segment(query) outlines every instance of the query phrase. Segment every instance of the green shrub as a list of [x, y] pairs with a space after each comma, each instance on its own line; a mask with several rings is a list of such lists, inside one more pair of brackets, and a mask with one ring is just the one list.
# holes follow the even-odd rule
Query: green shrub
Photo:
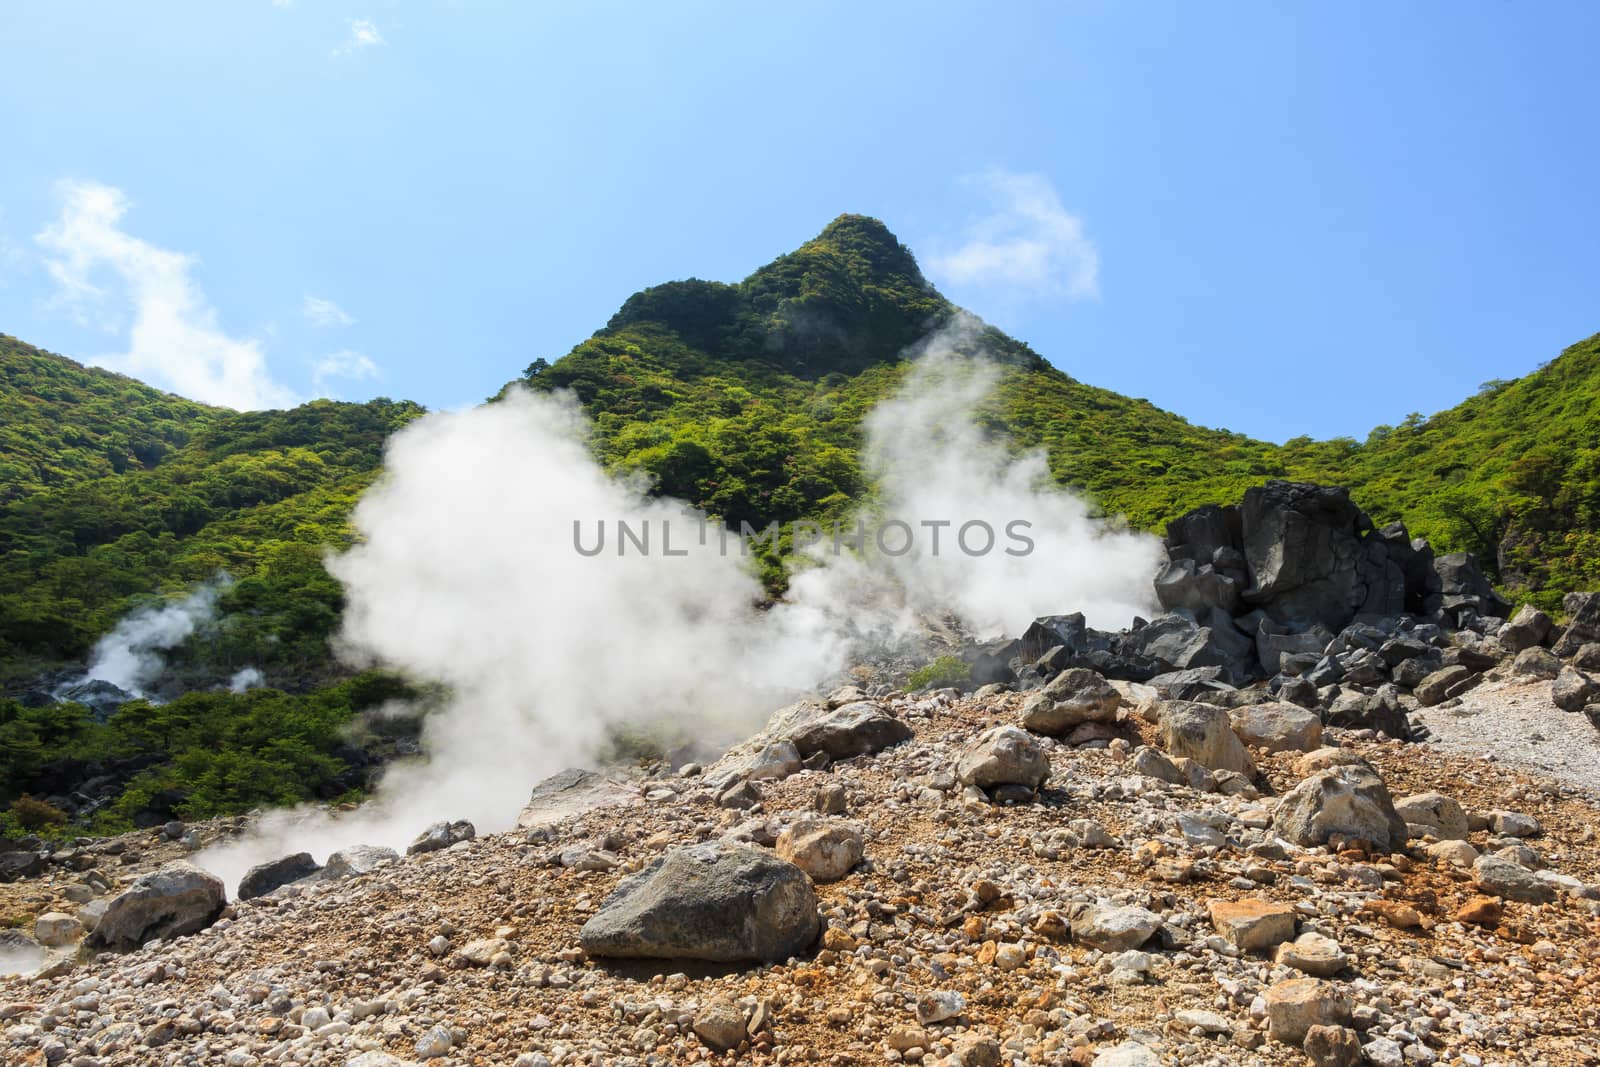
[[9, 813], [19, 827], [31, 833], [38, 833], [52, 827], [60, 826], [67, 821], [67, 813], [46, 802], [25, 794], [14, 801], [10, 806]]
[[970, 679], [970, 666], [957, 657], [947, 655], [940, 657], [909, 675], [907, 682], [908, 687], [913, 690], [958, 686]]

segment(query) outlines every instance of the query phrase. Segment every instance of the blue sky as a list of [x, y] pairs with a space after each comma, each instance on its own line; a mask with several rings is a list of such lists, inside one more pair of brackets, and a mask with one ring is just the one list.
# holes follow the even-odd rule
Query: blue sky
[[555, 358], [600, 326], [631, 291], [677, 277], [738, 279], [848, 210], [883, 217], [947, 293], [1085, 381], [1151, 399], [1196, 421], [1271, 438], [1351, 434], [1451, 405], [1487, 379], [1523, 374], [1600, 327], [1600, 95], [1592, 84], [1600, 5], [1544, 3], [1119, 4], [411, 4], [382, 1], [80, 4], [23, 1], [0, 13], [0, 330], [85, 361], [99, 358], [175, 390], [241, 404], [384, 394], [448, 407], [483, 399], [536, 357]]

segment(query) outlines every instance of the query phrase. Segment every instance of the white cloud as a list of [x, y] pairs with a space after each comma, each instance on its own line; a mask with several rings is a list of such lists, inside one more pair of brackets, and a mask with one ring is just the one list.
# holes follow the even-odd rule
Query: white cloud
[[1066, 210], [1048, 178], [1042, 175], [993, 169], [964, 181], [978, 188], [988, 200], [988, 210], [968, 225], [961, 244], [950, 250], [939, 249], [928, 260], [929, 271], [939, 280], [957, 286], [1003, 289], [1022, 297], [1040, 299], [1093, 299], [1099, 297], [1098, 251], [1085, 235], [1081, 219]]
[[243, 409], [290, 406], [297, 401], [293, 393], [271, 379], [259, 341], [229, 337], [219, 328], [216, 313], [190, 275], [195, 260], [189, 255], [157, 247], [122, 230], [120, 224], [129, 204], [121, 190], [99, 183], [64, 181], [56, 187], [62, 203], [61, 216], [34, 238], [46, 254], [45, 265], [57, 287], [56, 302], [77, 308], [85, 317], [91, 312], [121, 332], [121, 324], [131, 317], [127, 353], [96, 358], [91, 362], [135, 376], [198, 401]]
[[356, 321], [334, 301], [308, 295], [304, 299], [303, 314], [312, 324], [320, 327], [341, 326], [350, 326]]
[[379, 377], [379, 369], [371, 359], [363, 354], [352, 350], [340, 350], [324, 357], [316, 363], [313, 369], [314, 388], [317, 396], [332, 398], [336, 395], [327, 388], [327, 382], [331, 379], [364, 380]]
[[334, 49], [334, 56], [346, 55], [361, 49], [381, 45], [386, 43], [376, 24], [371, 19], [351, 19], [349, 23], [349, 36], [340, 46]]

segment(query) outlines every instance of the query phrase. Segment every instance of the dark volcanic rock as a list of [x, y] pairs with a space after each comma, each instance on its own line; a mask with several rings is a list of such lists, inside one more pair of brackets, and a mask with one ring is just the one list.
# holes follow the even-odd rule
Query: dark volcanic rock
[[1568, 623], [1552, 650], [1556, 655], [1565, 658], [1577, 655], [1585, 645], [1600, 642], [1600, 592], [1579, 592], [1566, 595], [1562, 605], [1568, 616]]
[[310, 854], [302, 852], [252, 867], [240, 881], [237, 893], [238, 900], [247, 900], [268, 894], [283, 886], [315, 874], [322, 869]]
[[1275, 481], [1246, 491], [1241, 507], [1243, 548], [1252, 584], [1243, 593], [1244, 602], [1262, 606], [1274, 619], [1303, 628], [1318, 623], [1341, 630], [1368, 601], [1367, 577], [1382, 577], [1369, 574], [1368, 553], [1361, 540], [1364, 517], [1344, 489]]
[[781, 961], [802, 953], [814, 943], [820, 928], [817, 899], [810, 880], [800, 868], [759, 848], [714, 842], [676, 850], [622, 882], [580, 932], [583, 950], [596, 957], [688, 959], [727, 963]]
[[0, 853], [0, 883], [8, 883], [24, 878], [34, 877], [42, 873], [45, 863], [39, 853], [30, 851], [11, 851]]

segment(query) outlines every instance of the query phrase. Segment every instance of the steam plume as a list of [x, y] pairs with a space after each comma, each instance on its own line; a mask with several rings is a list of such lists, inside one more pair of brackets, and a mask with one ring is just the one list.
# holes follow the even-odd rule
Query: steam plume
[[165, 669], [166, 661], [163, 653], [178, 646], [215, 618], [217, 597], [227, 583], [225, 577], [203, 585], [181, 600], [158, 607], [139, 609], [119, 621], [113, 630], [98, 641], [92, 651], [87, 673], [79, 682], [96, 681], [107, 682], [137, 697], [143, 697]]
[[[438, 818], [471, 818], [482, 831], [509, 826], [533, 782], [565, 767], [592, 763], [610, 726], [672, 722], [731, 740], [793, 694], [820, 684], [868, 642], [906, 631], [918, 612], [953, 613], [976, 632], [1015, 630], [1046, 610], [1083, 609], [1102, 625], [1120, 625], [1144, 607], [1156, 553], [1152, 538], [1107, 530], [1074, 497], [1050, 485], [1042, 456], [1013, 459], [979, 430], [972, 411], [994, 385], [995, 370], [970, 355], [975, 327], [964, 321], [930, 341], [902, 390], [873, 413], [867, 424], [867, 462], [880, 487], [878, 510], [917, 527], [923, 519], [952, 521], [938, 555], [925, 547], [902, 556], [815, 554], [813, 567], [796, 577], [788, 601], [764, 613], [756, 607], [762, 591], [736, 548], [724, 556], [714, 530], [701, 545], [698, 516], [677, 501], [650, 498], [644, 482], [605, 473], [588, 450], [588, 425], [572, 398], [513, 391], [499, 404], [418, 419], [390, 440], [385, 477], [362, 499], [352, 518], [363, 542], [329, 564], [348, 592], [342, 651], [353, 664], [382, 664], [448, 687], [452, 698], [423, 723], [428, 761], [393, 766], [364, 810], [336, 822], [299, 812], [269, 816], [254, 838], [204, 858], [223, 877], [236, 878], [249, 864], [297, 850], [324, 851], [360, 842], [397, 846]], [[952, 552], [957, 527], [973, 518], [987, 521], [1001, 536], [1012, 519], [1029, 521], [1037, 549], [1027, 556]], [[652, 553], [581, 555], [574, 548], [574, 519], [592, 531], [597, 520], [651, 529]], [[686, 555], [663, 555], [662, 529]]]

